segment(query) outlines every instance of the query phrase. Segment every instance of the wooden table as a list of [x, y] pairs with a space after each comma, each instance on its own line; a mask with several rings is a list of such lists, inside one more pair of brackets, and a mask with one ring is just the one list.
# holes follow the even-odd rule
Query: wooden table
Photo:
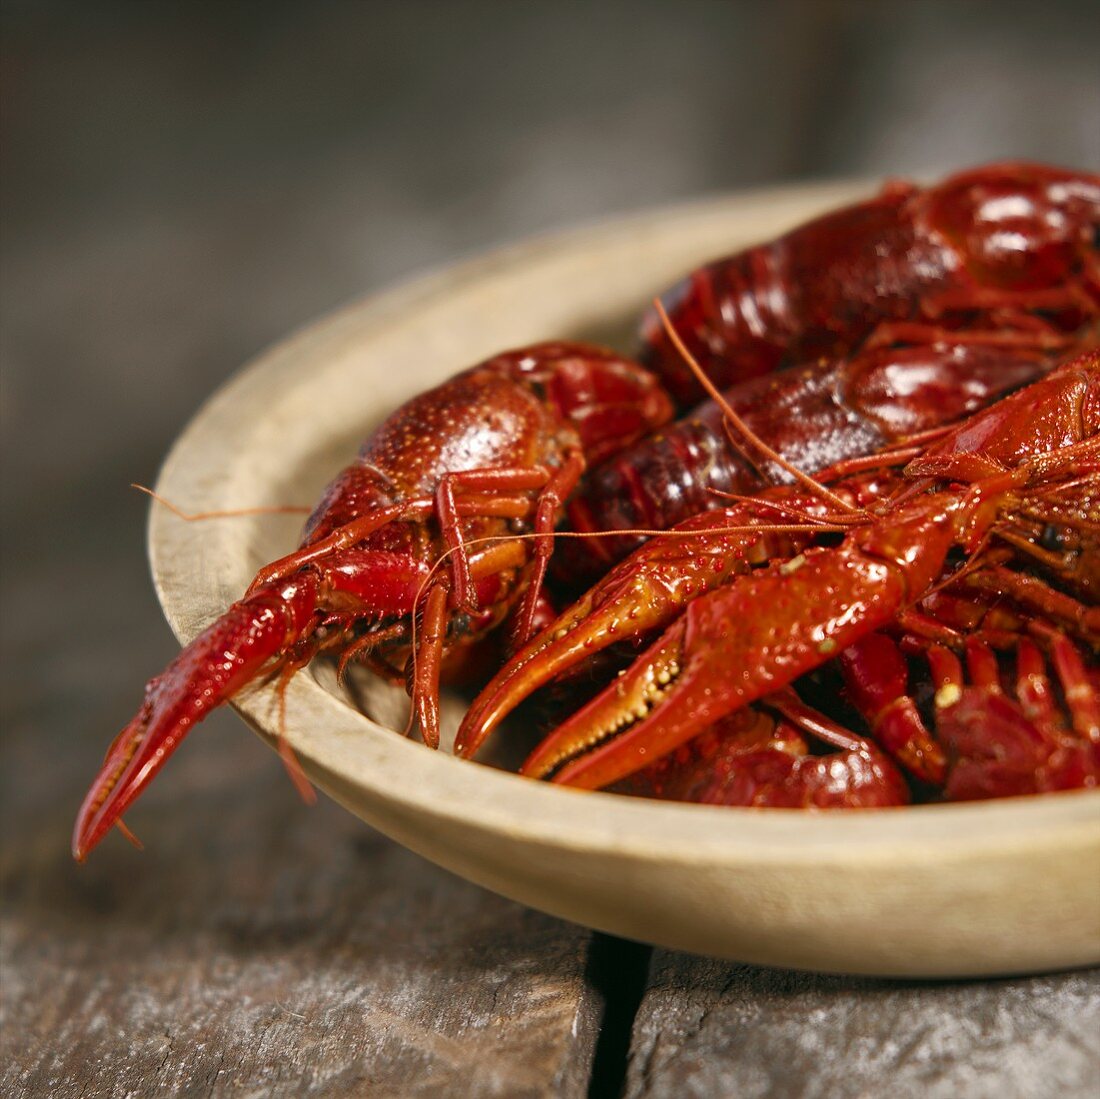
[[[252, 14], [88, 4], [69, 12], [9, 13], [4, 37], [5, 137], [3, 269], [4, 447], [2, 922], [0, 929], [0, 1091], [4, 1096], [247, 1095], [382, 1095], [1095, 1096], [1099, 1088], [1100, 976], [1090, 972], [989, 982], [905, 984], [767, 970], [669, 953], [593, 934], [500, 899], [426, 864], [327, 803], [304, 808], [274, 758], [231, 714], [216, 715], [180, 753], [129, 820], [148, 847], [140, 856], [115, 836], [79, 869], [66, 853], [73, 814], [104, 747], [138, 702], [141, 683], [175, 651], [149, 590], [140, 537], [145, 505], [125, 485], [153, 479], [158, 458], [202, 397], [262, 345], [349, 297], [502, 239], [616, 210], [769, 179], [917, 168], [1021, 149], [1066, 162], [1100, 161], [1095, 96], [1080, 96], [1069, 124], [1051, 124], [1090, 80], [1089, 4], [1022, 6], [1002, 23], [979, 3], [954, 17], [939, 5], [782, 5], [773, 19], [755, 5], [611, 5], [589, 12], [528, 5], [283, 7]], [[945, 76], [963, 69], [971, 92], [946, 99]]]

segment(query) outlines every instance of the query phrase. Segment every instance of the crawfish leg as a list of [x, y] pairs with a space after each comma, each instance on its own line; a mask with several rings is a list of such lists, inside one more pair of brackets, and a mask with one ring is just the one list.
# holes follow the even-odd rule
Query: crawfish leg
[[959, 582], [964, 588], [997, 596], [1007, 596], [1023, 606], [1057, 622], [1091, 645], [1100, 645], [1100, 608], [1088, 607], [1072, 597], [1056, 590], [1039, 578], [1015, 571], [1003, 566], [992, 566], [969, 573]]
[[524, 645], [534, 634], [542, 589], [552, 550], [552, 533], [564, 502], [576, 486], [585, 468], [585, 459], [581, 452], [573, 451], [566, 459], [543, 489], [537, 504], [534, 526], [536, 536], [533, 572], [517, 613], [513, 643], [518, 647]]
[[384, 678], [392, 674], [391, 670], [383, 664], [371, 661], [371, 653], [384, 643], [403, 639], [408, 632], [407, 624], [402, 621], [397, 621], [384, 628], [373, 630], [350, 644], [341, 654], [338, 663], [337, 676], [339, 683], [344, 681], [348, 667], [353, 663], [359, 661], [370, 662], [378, 674]]
[[1081, 309], [1090, 314], [1096, 309], [1087, 291], [1079, 282], [1067, 282], [1063, 285], [1019, 290], [990, 286], [972, 286], [941, 290], [925, 299], [923, 308], [927, 314], [934, 315], [952, 311], [997, 311], [997, 322], [999, 326], [1026, 328], [1036, 322], [1050, 331], [1051, 325], [1036, 313], [1040, 311], [1049, 313], [1070, 309]]
[[808, 733], [834, 747], [846, 751], [868, 750], [871, 746], [867, 741], [802, 701], [792, 687], [786, 687], [762, 699], [761, 704], [775, 710], [793, 726], [803, 732]]
[[1040, 791], [1096, 786], [1100, 781], [1100, 702], [1078, 650], [1064, 634], [1053, 632], [1050, 638], [1050, 659], [1061, 689], [1064, 707], [1060, 705], [1039, 649], [1030, 640], [1022, 639], [1017, 648], [1016, 691], [1021, 709], [1040, 732], [1049, 746], [1049, 754], [1037, 771], [1037, 783]]
[[1064, 725], [1058, 712], [1053, 693], [1053, 688], [1041, 653], [1034, 643], [1025, 638], [1020, 640], [1017, 647], [1017, 675], [1016, 690], [1017, 698], [1027, 718], [1052, 739], [1064, 731]]
[[324, 538], [306, 545], [260, 569], [246, 593], [250, 594], [278, 580], [285, 579], [305, 566], [331, 555], [353, 547], [390, 522], [425, 514], [431, 507], [431, 501], [423, 499], [377, 509], [340, 527]]
[[[533, 574], [516, 617], [517, 626], [515, 636], [519, 645], [531, 636], [543, 582], [552, 550], [552, 533], [565, 498], [573, 491], [587, 464], [582, 452], [574, 449], [557, 470], [552, 472], [540, 467], [529, 469], [486, 469], [446, 474], [441, 478], [436, 497], [441, 530], [452, 559], [455, 603], [469, 610], [476, 610], [476, 605], [470, 585], [469, 563], [458, 520], [460, 515], [490, 515], [509, 518], [523, 518], [531, 512], [532, 503], [524, 496], [492, 496], [493, 492], [538, 490], [533, 527], [536, 535]], [[479, 494], [464, 499], [455, 497], [458, 490]]]
[[420, 640], [415, 653], [413, 694], [415, 711], [425, 743], [433, 749], [438, 749], [440, 737], [438, 697], [443, 645], [447, 627], [449, 584], [447, 578], [443, 577], [433, 583], [428, 594], [422, 619]]
[[893, 322], [879, 325], [867, 340], [865, 347], [869, 349], [901, 343], [913, 345], [948, 343], [954, 345], [976, 345], [1008, 349], [1016, 348], [1029, 349], [1039, 346], [1048, 346], [1053, 350], [1071, 343], [1069, 338], [1055, 332], [1046, 335], [1046, 328], [1039, 334], [1030, 330], [1030, 326], [1024, 325], [1022, 330], [1007, 328], [1003, 330], [961, 330], [945, 328], [934, 324], [919, 322]]
[[1100, 747], [1100, 698], [1089, 677], [1078, 650], [1066, 637], [1058, 635], [1052, 645], [1052, 655], [1056, 670], [1062, 683], [1074, 730], [1079, 736]]
[[909, 689], [909, 669], [895, 642], [884, 634], [874, 632], [857, 641], [842, 652], [839, 661], [849, 698], [870, 725], [876, 739], [889, 754], [917, 778], [939, 785], [943, 782], [946, 765], [944, 754], [925, 726]]
[[[1001, 288], [972, 286], [939, 292], [923, 300], [922, 310], [928, 321], [885, 321], [876, 326], [867, 339], [866, 347], [884, 346], [897, 343], [916, 344], [950, 343], [1009, 348], [1016, 347], [1046, 347], [1054, 349], [1073, 343], [1073, 336], [1057, 328], [1038, 314], [1038, 310], [1051, 312], [1078, 308], [1090, 313], [1096, 308], [1079, 284], [1040, 290], [1014, 291]], [[939, 326], [935, 319], [947, 313], [964, 311], [996, 315], [996, 327], [970, 329]]]
[[[463, 515], [491, 515], [510, 518], [524, 518], [531, 510], [531, 501], [525, 496], [509, 496], [503, 494], [542, 489], [550, 479], [550, 474], [543, 466], [523, 469], [480, 469], [445, 473], [440, 478], [435, 497], [435, 505], [444, 542], [450, 554], [455, 600], [458, 606], [471, 611], [476, 610], [476, 599], [471, 587], [468, 553], [463, 541], [459, 518]], [[459, 492], [479, 494], [459, 501], [456, 497]]]
[[900, 642], [907, 655], [922, 655], [928, 643], [934, 643], [961, 651], [967, 636], [979, 636], [998, 649], [1010, 649], [1029, 626], [1029, 622], [1007, 606], [977, 598], [937, 591], [923, 599], [918, 609], [910, 608], [898, 614], [897, 624], [905, 631]]
[[[412, 662], [413, 672], [411, 686], [414, 710], [425, 744], [434, 749], [438, 749], [440, 738], [439, 703], [439, 688], [444, 644], [446, 639], [451, 588], [451, 578], [445, 574], [431, 583], [424, 606], [418, 643]], [[491, 543], [487, 548], [468, 556], [467, 565], [471, 582], [511, 569], [520, 569], [527, 560], [527, 546], [521, 538]]]

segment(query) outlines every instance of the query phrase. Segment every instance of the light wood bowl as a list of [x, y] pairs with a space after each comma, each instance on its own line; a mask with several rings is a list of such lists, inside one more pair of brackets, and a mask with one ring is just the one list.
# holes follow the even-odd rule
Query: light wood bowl
[[[296, 675], [286, 695], [286, 733], [312, 781], [347, 809], [416, 852], [487, 888], [564, 918], [634, 939], [749, 962], [853, 973], [934, 977], [1031, 972], [1100, 962], [1100, 791], [981, 803], [841, 812], [726, 809], [646, 801], [545, 785], [437, 752], [390, 731], [403, 726], [408, 701], [389, 690], [365, 689], [368, 720], [323, 665]], [[162, 470], [157, 491], [187, 509], [210, 510], [312, 502], [369, 431], [406, 399], [497, 350], [551, 337], [592, 337], [631, 348], [632, 320], [654, 293], [703, 260], [771, 236], [825, 209], [868, 193], [870, 186], [849, 184], [782, 189], [717, 199], [528, 241], [433, 275], [330, 316], [269, 351], [213, 396], [177, 441]], [[258, 567], [295, 546], [301, 520], [292, 516], [258, 516], [187, 523], [154, 506], [148, 531], [151, 563], [159, 597], [176, 636], [186, 643], [242, 593]], [[236, 708], [268, 741], [278, 718], [272, 687], [242, 694]], [[458, 703], [448, 700], [451, 727]]]

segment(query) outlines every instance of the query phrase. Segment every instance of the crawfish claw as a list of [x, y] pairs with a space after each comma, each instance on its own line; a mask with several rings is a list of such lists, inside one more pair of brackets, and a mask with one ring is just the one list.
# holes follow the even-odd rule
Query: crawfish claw
[[72, 839], [72, 856], [82, 862], [145, 788], [192, 727], [251, 680], [285, 650], [288, 636], [298, 631], [315, 604], [315, 584], [308, 573], [296, 584], [284, 584], [278, 592], [264, 589], [234, 605], [184, 649], [162, 674], [148, 682], [142, 708], [113, 742], [77, 816]]
[[[943, 511], [927, 519], [915, 515], [882, 533], [873, 526], [834, 549], [813, 547], [793, 560], [771, 564], [691, 602], [684, 613], [626, 672], [543, 741], [524, 765], [523, 773], [590, 789], [600, 788], [625, 777], [682, 744], [721, 717], [783, 687], [892, 618], [912, 585], [928, 585], [927, 572], [941, 566], [950, 526]], [[903, 569], [888, 559], [894, 538], [923, 547]], [[802, 609], [813, 607], [813, 616], [807, 621]]]
[[790, 552], [790, 539], [779, 539], [764, 523], [775, 516], [761, 506], [741, 505], [697, 515], [639, 548], [538, 635], [487, 685], [466, 715], [456, 737], [456, 753], [471, 758], [509, 712], [551, 680], [572, 671], [603, 650], [623, 640], [638, 643], [668, 625], [689, 602], [747, 569], [765, 541], [771, 553], [780, 546]]

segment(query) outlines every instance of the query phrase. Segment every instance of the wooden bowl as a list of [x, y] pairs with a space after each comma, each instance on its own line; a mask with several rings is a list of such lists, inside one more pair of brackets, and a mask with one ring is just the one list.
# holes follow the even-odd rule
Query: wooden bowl
[[[312, 780], [347, 809], [421, 855], [494, 891], [565, 918], [633, 939], [750, 962], [852, 973], [933, 977], [1020, 973], [1100, 962], [1100, 791], [957, 805], [831, 812], [718, 808], [646, 801], [550, 786], [437, 752], [391, 732], [405, 723], [407, 700], [391, 688], [362, 691], [371, 721], [337, 684], [328, 664], [295, 676], [286, 695], [286, 736]], [[212, 397], [177, 441], [162, 470], [157, 491], [187, 509], [211, 510], [314, 502], [331, 476], [349, 460], [368, 431], [412, 395], [498, 350], [550, 337], [589, 337], [631, 348], [633, 320], [653, 294], [704, 259], [765, 239], [825, 209], [867, 194], [871, 187], [848, 184], [780, 189], [712, 200], [528, 241], [446, 270], [334, 314], [270, 350]], [[241, 594], [260, 565], [294, 548], [301, 520], [293, 516], [255, 516], [187, 523], [154, 506], [148, 532], [154, 580], [168, 621], [186, 643]], [[242, 694], [236, 708], [269, 741], [278, 716], [272, 687]], [[447, 701], [450, 726], [460, 703]]]

